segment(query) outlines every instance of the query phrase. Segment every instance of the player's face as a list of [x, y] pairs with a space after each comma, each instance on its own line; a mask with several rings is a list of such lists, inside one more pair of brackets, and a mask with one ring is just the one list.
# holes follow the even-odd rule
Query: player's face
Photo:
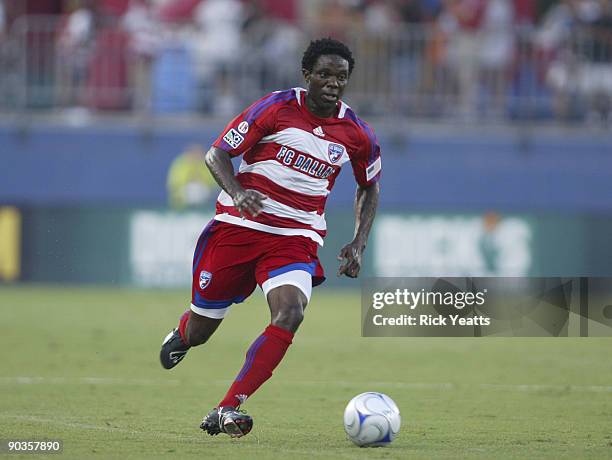
[[323, 55], [318, 58], [313, 67], [312, 72], [303, 68], [303, 74], [306, 81], [307, 87], [306, 103], [311, 112], [320, 117], [329, 117], [333, 115], [336, 109], [337, 102], [341, 98], [349, 78], [349, 64], [347, 60], [337, 55]]

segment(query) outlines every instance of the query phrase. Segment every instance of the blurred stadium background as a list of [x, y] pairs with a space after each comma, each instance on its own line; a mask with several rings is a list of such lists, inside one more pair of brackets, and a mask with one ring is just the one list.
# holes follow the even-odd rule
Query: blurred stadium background
[[[347, 41], [358, 62], [345, 100], [376, 129], [383, 151], [382, 203], [366, 254], [364, 276], [612, 276], [612, 1], [606, 0], [98, 0], [0, 0], [0, 334], [2, 341], [0, 437], [65, 437], [67, 457], [173, 455], [200, 457], [203, 445], [215, 441], [218, 454], [266, 457], [275, 453], [313, 459], [313, 448], [337, 458], [367, 457], [343, 442], [340, 416], [321, 419], [320, 413], [340, 414], [351, 396], [365, 390], [388, 391], [406, 414], [406, 430], [385, 458], [401, 458], [407, 449], [418, 456], [538, 457], [584, 456], [610, 456], [610, 378], [608, 340], [424, 339], [360, 339], [358, 282], [336, 278], [336, 253], [352, 237], [354, 183], [350, 169], [342, 172], [328, 206], [329, 236], [321, 253], [328, 275], [327, 287], [314, 298], [293, 356], [248, 406], [258, 422], [255, 436], [234, 444], [195, 436], [195, 421], [226, 386], [251, 339], [268, 318], [259, 294], [210, 342], [212, 354], [198, 351], [168, 377], [155, 361], [160, 340], [188, 302], [192, 250], [198, 234], [212, 214], [217, 191], [200, 158], [231, 116], [269, 91], [300, 85], [301, 53], [311, 38], [328, 35]], [[202, 379], [203, 366], [217, 370], [216, 380]], [[302, 414], [303, 425], [287, 421], [294, 413]], [[195, 402], [193, 386], [202, 391]]]
[[[194, 238], [211, 212], [217, 190], [198, 159], [231, 116], [268, 91], [300, 85], [300, 54], [311, 37], [330, 35], [349, 42], [358, 63], [346, 99], [376, 130], [383, 148], [385, 169], [380, 213], [368, 252], [366, 275], [607, 275], [612, 254], [612, 141], [609, 118], [612, 98], [612, 2], [605, 0], [315, 0], [150, 0], [1, 0], [0, 13], [0, 276], [3, 280], [176, 287], [186, 283]], [[351, 233], [352, 173], [344, 171], [329, 204], [330, 237], [322, 253], [329, 272], [334, 270], [334, 255]], [[332, 276], [329, 285], [343, 283]]]

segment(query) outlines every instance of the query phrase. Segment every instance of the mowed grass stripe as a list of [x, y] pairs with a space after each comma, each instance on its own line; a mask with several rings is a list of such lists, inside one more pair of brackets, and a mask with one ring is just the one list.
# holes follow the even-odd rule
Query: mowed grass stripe
[[[332, 386], [379, 387], [418, 390], [439, 390], [460, 391], [470, 388], [483, 390], [527, 392], [534, 391], [558, 391], [603, 393], [612, 392], [612, 385], [568, 385], [560, 384], [556, 385], [546, 384], [490, 384], [484, 383], [480, 384], [462, 385], [448, 382], [444, 383], [397, 382], [377, 381], [360, 382], [356, 381], [341, 381], [335, 380], [329, 381], [301, 380], [295, 381], [283, 380], [274, 383], [278, 385], [297, 386], [301, 385], [308, 386], [321, 386], [322, 388]], [[16, 377], [0, 377], [0, 385], [90, 385], [163, 386], [174, 386], [188, 383], [180, 380], [164, 379], [157, 380], [147, 379], [131, 379], [96, 377], [85, 377], [79, 378], [18, 376]], [[209, 385], [226, 386], [231, 385], [232, 380], [214, 380], [208, 382]]]

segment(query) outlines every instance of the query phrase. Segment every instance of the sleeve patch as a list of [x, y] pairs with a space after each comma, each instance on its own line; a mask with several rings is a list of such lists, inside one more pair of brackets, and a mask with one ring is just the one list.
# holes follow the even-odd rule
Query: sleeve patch
[[367, 167], [366, 172], [366, 181], [369, 181], [375, 177], [381, 170], [381, 159], [379, 156], [371, 165]]
[[243, 141], [244, 141], [244, 137], [238, 132], [233, 128], [232, 128], [224, 135], [223, 140], [234, 149], [238, 148]]

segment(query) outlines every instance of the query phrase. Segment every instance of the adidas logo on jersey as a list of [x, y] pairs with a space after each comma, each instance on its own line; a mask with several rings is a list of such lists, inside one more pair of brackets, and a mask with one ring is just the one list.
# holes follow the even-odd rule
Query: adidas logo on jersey
[[320, 137], [324, 137], [325, 135], [321, 126], [317, 126], [313, 131], [314, 134]]

